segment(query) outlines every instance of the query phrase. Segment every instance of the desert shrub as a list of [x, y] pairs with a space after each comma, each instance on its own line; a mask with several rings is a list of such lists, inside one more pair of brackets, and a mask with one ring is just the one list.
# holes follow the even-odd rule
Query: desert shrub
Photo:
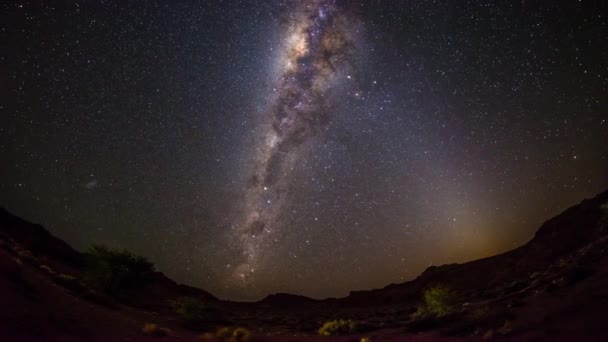
[[154, 265], [143, 257], [134, 255], [126, 250], [115, 250], [99, 245], [94, 245], [86, 254], [86, 270], [85, 272], [87, 280], [107, 294], [119, 300], [129, 300], [132, 294], [143, 287], [149, 274], [154, 272]]
[[488, 340], [493, 338], [494, 336], [494, 330], [492, 329], [490, 329], [486, 331], [482, 337], [483, 340]]
[[216, 331], [215, 336], [220, 339], [224, 339], [228, 338], [232, 336], [232, 329], [229, 327], [221, 327]]
[[355, 330], [355, 323], [351, 320], [345, 320], [339, 319], [341, 320], [333, 320], [325, 322], [318, 330], [318, 334], [324, 336], [336, 335], [353, 333]]
[[218, 309], [207, 305], [198, 299], [190, 297], [183, 297], [176, 300], [173, 300], [169, 302], [173, 310], [186, 326], [194, 327], [202, 322], [217, 319], [219, 315]]
[[214, 333], [206, 333], [201, 336], [203, 340], [225, 341], [244, 342], [252, 341], [254, 336], [252, 332], [248, 329], [243, 327], [238, 327], [234, 328], [230, 327], [221, 327]]
[[238, 327], [233, 330], [232, 336], [238, 341], [250, 341], [253, 335], [251, 331], [245, 328], [241, 327]]
[[212, 340], [216, 340], [216, 336], [215, 334], [210, 332], [205, 332], [207, 333], [203, 333], [200, 337], [203, 341]]
[[439, 318], [455, 313], [458, 307], [459, 301], [457, 294], [449, 288], [440, 285], [429, 288], [423, 292], [423, 303], [419, 305], [416, 312], [414, 313], [412, 318], [416, 319]]
[[506, 335], [512, 332], [513, 328], [511, 321], [507, 320], [508, 321], [505, 321], [503, 325], [498, 329], [498, 333], [502, 335]]
[[159, 327], [157, 324], [151, 323], [146, 323], [142, 329], [142, 333], [146, 335], [160, 337], [167, 336], [171, 334], [171, 330], [167, 328], [163, 327]]

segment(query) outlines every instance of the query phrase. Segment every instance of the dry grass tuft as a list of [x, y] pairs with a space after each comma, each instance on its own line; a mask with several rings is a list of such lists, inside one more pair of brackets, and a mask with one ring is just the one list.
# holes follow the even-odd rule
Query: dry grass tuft
[[207, 340], [216, 340], [230, 342], [249, 342], [254, 340], [254, 335], [249, 329], [242, 327], [238, 327], [234, 328], [230, 327], [221, 327], [214, 333], [209, 332], [202, 335], [200, 339]]
[[142, 329], [142, 333], [145, 335], [159, 337], [169, 336], [171, 334], [171, 330], [167, 328], [163, 327], [159, 327], [157, 324], [151, 323], [146, 323]]

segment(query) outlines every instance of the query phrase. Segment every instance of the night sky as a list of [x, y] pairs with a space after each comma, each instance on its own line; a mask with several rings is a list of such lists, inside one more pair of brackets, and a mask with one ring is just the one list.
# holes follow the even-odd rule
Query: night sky
[[115, 1], [79, 1], [68, 5], [45, 1], [3, 1], [1, 7], [0, 206], [40, 224], [81, 251], [98, 242], [144, 255], [170, 277], [228, 299], [257, 300], [272, 292], [287, 292], [321, 298], [412, 279], [430, 265], [470, 260], [509, 250], [528, 241], [544, 220], [608, 188], [608, 8], [591, 1], [424, 1], [168, 1]]

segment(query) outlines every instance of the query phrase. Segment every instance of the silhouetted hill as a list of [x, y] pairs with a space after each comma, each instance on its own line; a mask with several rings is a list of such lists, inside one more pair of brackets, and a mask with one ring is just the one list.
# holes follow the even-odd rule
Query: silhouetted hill
[[[5, 246], [12, 246], [18, 254], [21, 250], [31, 253], [36, 262], [42, 265], [46, 265], [62, 272], [79, 272], [83, 266], [84, 254], [75, 250], [64, 241], [52, 235], [40, 225], [31, 223], [13, 215], [4, 209], [0, 208], [0, 236]], [[167, 299], [182, 296], [196, 297], [208, 301], [217, 301], [218, 299], [209, 293], [200, 289], [177, 283], [160, 272], [155, 272], [150, 275], [146, 286], [141, 289], [140, 297], [145, 298], [145, 307], [157, 309], [167, 306]]]
[[608, 231], [608, 190], [593, 198], [585, 200], [544, 223], [537, 232], [531, 241], [520, 247], [502, 254], [461, 264], [453, 264], [429, 267], [415, 280], [399, 284], [392, 284], [382, 289], [366, 291], [359, 291], [353, 292], [343, 300], [349, 304], [368, 305], [375, 305], [379, 303], [408, 302], [416, 298], [422, 289], [435, 283], [448, 284], [453, 288], [465, 293], [480, 291], [493, 288], [522, 277], [527, 277], [537, 272], [542, 272], [561, 259], [571, 257], [573, 253], [577, 253], [580, 249], [598, 242], [607, 237]]
[[34, 255], [42, 257], [52, 258], [64, 263], [72, 265], [79, 265], [82, 261], [82, 255], [61, 239], [56, 238], [40, 225], [30, 223], [10, 213], [3, 208], [0, 208], [0, 235], [4, 240], [11, 239], [17, 242], [23, 247], [31, 251]]
[[312, 304], [318, 302], [315, 300], [305, 296], [289, 294], [285, 293], [278, 293], [269, 295], [260, 301], [259, 303], [267, 304], [282, 307], [297, 307]]

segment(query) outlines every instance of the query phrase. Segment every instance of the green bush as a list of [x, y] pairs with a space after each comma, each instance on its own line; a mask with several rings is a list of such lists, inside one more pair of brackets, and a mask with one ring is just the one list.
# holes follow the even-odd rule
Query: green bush
[[449, 288], [442, 286], [435, 286], [424, 291], [423, 296], [423, 302], [417, 309], [412, 318], [416, 319], [437, 318], [443, 317], [454, 313], [458, 308], [459, 300], [457, 294]]
[[91, 247], [85, 256], [86, 264], [85, 276], [88, 281], [107, 294], [119, 300], [129, 300], [131, 295], [144, 286], [148, 277], [155, 269], [153, 264], [143, 257], [134, 255], [126, 250], [119, 250], [111, 249], [100, 245], [96, 245]]
[[347, 334], [353, 333], [355, 330], [355, 323], [351, 320], [331, 320], [333, 321], [328, 321], [324, 323], [318, 331], [318, 334], [324, 336]]
[[218, 314], [216, 309], [205, 304], [200, 300], [190, 297], [183, 297], [169, 302], [173, 310], [186, 325], [194, 326], [202, 322], [211, 320]]

